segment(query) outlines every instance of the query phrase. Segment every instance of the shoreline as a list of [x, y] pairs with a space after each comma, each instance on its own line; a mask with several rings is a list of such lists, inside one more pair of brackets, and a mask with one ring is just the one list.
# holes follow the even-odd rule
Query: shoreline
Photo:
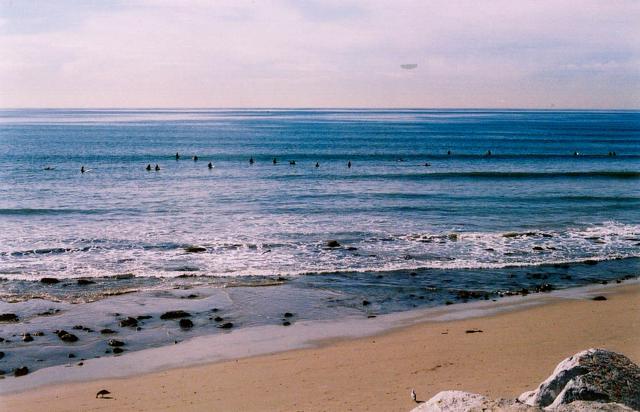
[[[523, 323], [529, 322], [544, 325], [549, 312], [555, 312], [562, 306], [582, 306], [581, 311], [593, 312], [592, 308], [608, 308], [617, 301], [626, 300], [628, 306], [639, 306], [640, 281], [632, 280], [620, 285], [596, 285], [560, 290], [545, 294], [507, 297], [496, 302], [482, 301], [389, 314], [374, 319], [352, 318], [338, 322], [298, 322], [287, 329], [272, 326], [249, 328], [221, 336], [199, 337], [175, 345], [138, 351], [114, 358], [89, 359], [80, 367], [60, 366], [42, 369], [21, 378], [8, 377], [0, 381], [0, 404], [5, 403], [10, 406], [17, 402], [26, 402], [30, 405], [37, 405], [43, 394], [59, 391], [73, 397], [87, 395], [88, 388], [132, 381], [137, 385], [174, 375], [190, 375], [194, 370], [203, 371], [227, 368], [240, 362], [250, 369], [252, 364], [275, 362], [290, 356], [301, 357], [303, 363], [316, 352], [322, 353], [368, 346], [370, 341], [390, 340], [392, 344], [402, 344], [400, 337], [414, 339], [418, 329], [430, 330], [432, 340], [439, 340], [434, 329], [485, 328], [482, 324], [502, 321], [513, 316]], [[638, 327], [639, 315], [637, 310], [628, 321], [630, 326], [625, 339], [636, 342], [634, 353], [622, 352], [636, 362], [640, 359], [640, 341]], [[587, 347], [580, 347], [551, 358], [545, 374], [550, 374], [555, 364], [562, 358]], [[597, 293], [616, 297], [606, 302], [593, 302], [589, 298]], [[490, 336], [485, 332], [458, 335], [462, 340]], [[446, 387], [443, 389], [458, 389], [471, 390], [496, 396], [496, 391], [483, 392], [482, 388]], [[543, 374], [530, 382], [529, 387], [547, 377]], [[607, 337], [599, 336], [591, 347], [601, 342], [606, 343]], [[624, 324], [623, 313], [612, 313], [618, 320]], [[520, 393], [497, 393], [498, 396], [512, 396]], [[527, 319], [527, 313], [543, 312]], [[521, 359], [518, 361], [531, 364], [531, 360]], [[549, 324], [549, 329], [557, 329], [557, 325]], [[58, 379], [61, 374], [65, 375], [63, 383]], [[425, 366], [419, 360], [415, 367]], [[408, 404], [402, 407], [407, 410], [412, 406]], [[582, 313], [581, 320], [589, 321]], [[448, 337], [449, 331], [439, 337]], [[399, 406], [405, 402], [395, 402]], [[176, 379], [168, 378], [171, 383]]]

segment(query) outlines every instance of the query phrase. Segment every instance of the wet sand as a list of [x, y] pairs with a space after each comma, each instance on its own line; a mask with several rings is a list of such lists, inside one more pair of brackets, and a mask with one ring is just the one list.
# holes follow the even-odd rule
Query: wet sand
[[[28, 411], [99, 410], [280, 410], [285, 411], [358, 410], [407, 411], [415, 405], [408, 395], [414, 387], [420, 400], [426, 400], [441, 390], [454, 389], [476, 392], [495, 397], [512, 397], [533, 388], [548, 376], [559, 361], [583, 349], [600, 346], [623, 354], [640, 363], [640, 284], [631, 284], [599, 291], [608, 301], [594, 301], [589, 298], [569, 299], [560, 296], [550, 297], [545, 305], [528, 307], [484, 317], [442, 322], [426, 322], [394, 330], [379, 336], [325, 342], [319, 347], [272, 354], [151, 373], [132, 377], [48, 386], [20, 393], [0, 397], [0, 409]], [[109, 399], [95, 399], [96, 392], [105, 388], [111, 392]], [[475, 333], [466, 333], [470, 330], [482, 330]]]

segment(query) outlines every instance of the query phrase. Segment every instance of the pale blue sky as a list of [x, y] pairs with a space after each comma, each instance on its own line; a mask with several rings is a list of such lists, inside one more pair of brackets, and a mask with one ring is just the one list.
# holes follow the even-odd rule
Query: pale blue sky
[[[185, 0], [95, 1], [85, 0], [0, 0], [0, 107], [439, 107], [640, 108], [640, 1], [524, 1], [502, 0], [485, 1], [425, 0], [374, 1], [338, 0], [225, 1]], [[401, 69], [400, 64], [418, 63], [414, 70]]]

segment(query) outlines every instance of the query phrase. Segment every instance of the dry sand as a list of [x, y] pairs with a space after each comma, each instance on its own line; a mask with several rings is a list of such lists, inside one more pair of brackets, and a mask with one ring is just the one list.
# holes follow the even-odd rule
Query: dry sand
[[[426, 400], [441, 390], [454, 389], [476, 392], [495, 397], [513, 397], [534, 387], [551, 373], [557, 363], [564, 358], [589, 347], [602, 347], [625, 354], [637, 363], [640, 359], [640, 284], [606, 290], [603, 294], [609, 297], [606, 301], [554, 299], [551, 304], [485, 317], [458, 321], [421, 323], [379, 336], [330, 343], [320, 348], [306, 349], [166, 371], [127, 378], [50, 386], [0, 398], [0, 409], [8, 411], [119, 410], [294, 411], [345, 411], [350, 410], [407, 411], [415, 406], [408, 395], [414, 387], [419, 399]], [[107, 388], [112, 394], [112, 399], [95, 399], [96, 391]], [[482, 333], [465, 333], [472, 328], [482, 329]]]

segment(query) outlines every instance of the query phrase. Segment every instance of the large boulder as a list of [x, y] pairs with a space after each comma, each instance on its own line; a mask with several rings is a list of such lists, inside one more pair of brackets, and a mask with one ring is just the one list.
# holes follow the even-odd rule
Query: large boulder
[[623, 355], [603, 349], [596, 349], [592, 348], [578, 353], [562, 361], [553, 372], [536, 390], [523, 393], [518, 400], [529, 405], [552, 409], [577, 401], [617, 402], [633, 409], [640, 409], [640, 368], [629, 359]]
[[555, 408], [542, 408], [521, 403], [517, 400], [503, 399], [493, 400], [478, 394], [459, 391], [442, 391], [428, 401], [421, 404], [410, 412], [485, 412], [489, 411], [500, 412], [540, 412], [552, 410], [554, 412], [634, 412], [631, 408], [618, 403], [604, 403], [592, 401], [577, 401]]
[[629, 359], [623, 355], [603, 349], [588, 349], [563, 360], [556, 368], [551, 376], [534, 391], [526, 392], [516, 399], [502, 399], [494, 400], [479, 394], [457, 391], [444, 391], [437, 394], [432, 398], [413, 409], [412, 412], [496, 411], [509, 412], [539, 412], [543, 411], [566, 412], [586, 412], [590, 411], [611, 412], [626, 412], [640, 409], [640, 368]]
[[541, 412], [540, 408], [519, 403], [516, 401], [503, 399], [493, 400], [482, 395], [460, 391], [442, 391], [437, 394], [426, 402], [422, 403], [410, 412], [433, 412], [490, 411], [529, 412]]

